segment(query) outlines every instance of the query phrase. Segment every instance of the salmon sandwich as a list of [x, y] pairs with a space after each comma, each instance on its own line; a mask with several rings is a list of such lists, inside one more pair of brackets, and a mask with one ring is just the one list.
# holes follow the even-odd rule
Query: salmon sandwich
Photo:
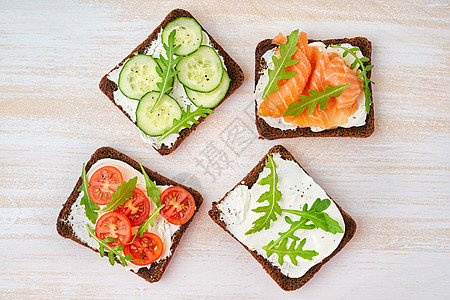
[[344, 136], [367, 137], [372, 133], [374, 128], [372, 95], [370, 74], [373, 67], [370, 63], [371, 53], [371, 44], [366, 38], [358, 37], [351, 39], [328, 40], [322, 41], [308, 40], [306, 33], [296, 30], [286, 37], [281, 33], [271, 40], [264, 40], [258, 44], [256, 51], [255, 88], [256, 124], [261, 138], [271, 139], [304, 136]]

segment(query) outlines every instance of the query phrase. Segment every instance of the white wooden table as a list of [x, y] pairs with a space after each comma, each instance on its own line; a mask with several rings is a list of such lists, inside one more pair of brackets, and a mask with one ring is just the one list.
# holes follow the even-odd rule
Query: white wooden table
[[[449, 297], [450, 255], [450, 103], [448, 99], [450, 58], [450, 10], [448, 1], [291, 1], [163, 1], [111, 1], [101, 0], [25, 1], [0, 2], [0, 298], [106, 298], [135, 297], [151, 299], [166, 298], [375, 299], [444, 299]], [[164, 175], [192, 186], [203, 194], [205, 201], [194, 221], [185, 235], [161, 281], [152, 285], [118, 267], [114, 268], [91, 251], [59, 236], [55, 226], [58, 213], [80, 175], [81, 166], [97, 148], [107, 145], [114, 147]], [[288, 148], [316, 180], [357, 221], [358, 229], [355, 238], [305, 286], [294, 292], [283, 292], [242, 247], [211, 221], [207, 214], [212, 202], [219, 199], [252, 168], [272, 145], [281, 144]], [[99, 79], [124, 57], [156, 27], [169, 11], [178, 7], [189, 10], [242, 67], [246, 77], [244, 84], [171, 155], [163, 157], [140, 141], [138, 131], [98, 89]], [[259, 40], [299, 28], [315, 39], [367, 36], [373, 43], [373, 70], [376, 127], [373, 135], [368, 139], [336, 138], [302, 138], [273, 141], [256, 140], [252, 101], [254, 70], [254, 49]], [[226, 143], [237, 133], [248, 137], [248, 142]]]

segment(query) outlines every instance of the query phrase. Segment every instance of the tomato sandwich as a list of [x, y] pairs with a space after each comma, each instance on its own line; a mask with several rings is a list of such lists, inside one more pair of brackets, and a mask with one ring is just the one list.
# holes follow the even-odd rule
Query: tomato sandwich
[[82, 168], [81, 176], [68, 199], [63, 206], [57, 221], [57, 231], [63, 237], [68, 238], [99, 253], [101, 257], [106, 257], [111, 265], [119, 264], [150, 282], [159, 281], [183, 235], [202, 203], [203, 199], [199, 192], [191, 188], [181, 185], [144, 167], [140, 163], [112, 148], [104, 147], [97, 150]]

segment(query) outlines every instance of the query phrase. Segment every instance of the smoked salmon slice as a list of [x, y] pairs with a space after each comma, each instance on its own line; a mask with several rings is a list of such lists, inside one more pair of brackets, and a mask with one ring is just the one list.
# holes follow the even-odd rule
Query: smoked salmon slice
[[[358, 108], [357, 98], [361, 91], [362, 87], [362, 80], [358, 78], [356, 71], [351, 69], [337, 53], [326, 53], [319, 50], [319, 48], [308, 45], [307, 34], [301, 31], [298, 38], [298, 49], [291, 58], [301, 60], [295, 65], [288, 67], [286, 71], [296, 71], [295, 76], [289, 79], [285, 79], [278, 82], [279, 90], [272, 93], [262, 102], [258, 110], [258, 115], [276, 118], [283, 117], [285, 121], [295, 126], [304, 127], [319, 127], [322, 129], [331, 129], [348, 122], [348, 117], [352, 115]], [[352, 84], [338, 97], [331, 97], [326, 108], [322, 111], [318, 105], [312, 114], [308, 114], [306, 110], [297, 117], [290, 116], [282, 117], [289, 104], [295, 101], [301, 101], [298, 96], [303, 95], [310, 96], [309, 90], [312, 89], [320, 92], [324, 91], [325, 86], [335, 86], [347, 84], [348, 83]], [[271, 41], [275, 44], [286, 43], [286, 39], [281, 33]], [[279, 57], [279, 52], [274, 53]]]

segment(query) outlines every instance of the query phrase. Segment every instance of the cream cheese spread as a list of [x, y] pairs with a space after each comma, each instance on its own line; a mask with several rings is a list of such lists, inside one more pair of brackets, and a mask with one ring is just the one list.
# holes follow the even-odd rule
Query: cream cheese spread
[[[269, 50], [261, 57], [267, 62], [267, 68], [265, 68], [257, 84], [254, 96], [258, 106], [259, 107], [264, 100], [262, 96], [269, 79], [268, 72], [268, 68], [273, 69], [274, 64], [273, 63], [272, 58], [277, 48]], [[339, 126], [345, 128], [356, 127], [365, 125], [365, 122], [367, 114], [365, 108], [365, 96], [363, 91], [357, 96], [358, 108], [356, 112], [349, 117], [347, 123]], [[342, 57], [346, 64], [350, 65], [354, 62], [355, 58], [350, 55], [343, 57], [343, 49], [327, 47], [323, 42], [315, 42], [308, 45], [319, 48], [322, 51], [328, 53], [335, 53]], [[296, 129], [297, 127], [285, 121], [283, 117], [277, 118], [268, 117], [264, 116], [259, 116], [272, 127], [275, 127], [284, 130]], [[312, 132], [317, 132], [324, 131], [320, 127], [311, 127]], [[342, 47], [349, 48], [354, 48], [351, 44], [346, 43], [341, 45]], [[363, 56], [361, 52], [357, 50], [356, 55], [361, 59]]]
[[[298, 266], [294, 265], [288, 256], [284, 257], [283, 265], [279, 264], [277, 254], [272, 254], [268, 259], [266, 251], [261, 248], [281, 236], [277, 233], [287, 231], [290, 226], [285, 220], [286, 215], [290, 217], [293, 221], [297, 221], [300, 217], [290, 214], [282, 213], [275, 222], [271, 222], [270, 229], [246, 235], [244, 234], [252, 227], [252, 223], [262, 215], [251, 210], [263, 204], [255, 202], [264, 192], [268, 191], [269, 186], [255, 183], [250, 189], [245, 185], [239, 185], [226, 196], [222, 201], [218, 203], [218, 207], [221, 211], [221, 220], [225, 223], [227, 228], [236, 238], [250, 249], [265, 257], [274, 265], [280, 268], [282, 273], [292, 278], [297, 278], [302, 276], [312, 267], [327, 257], [337, 248], [345, 233], [345, 224], [339, 209], [333, 201], [324, 212], [339, 223], [344, 232], [333, 234], [317, 228], [310, 230], [298, 229], [294, 234], [301, 239], [306, 238], [306, 243], [302, 249], [307, 250], [314, 250], [319, 253], [311, 261], [297, 256]], [[293, 161], [283, 159], [280, 154], [276, 152], [273, 156], [278, 176], [278, 188], [282, 194], [279, 204], [282, 209], [291, 209], [300, 210], [306, 202], [310, 208], [317, 198], [330, 199], [325, 191]], [[260, 174], [257, 182], [269, 174], [270, 170], [266, 168]], [[287, 246], [291, 245], [289, 240]]]
[[[87, 224], [93, 228], [95, 227], [86, 216], [84, 206], [79, 204], [84, 192], [82, 191], [73, 206], [68, 219], [73, 229], [74, 235], [82, 241], [86, 243], [91, 247], [95, 249], [99, 249], [99, 246], [96, 240], [89, 236], [89, 234], [85, 226]], [[145, 180], [142, 173], [141, 173], [126, 163], [113, 159], [101, 159], [94, 164], [87, 173], [88, 181], [98, 168], [106, 166], [113, 166], [120, 170], [124, 181], [127, 181], [134, 177], [138, 177], [137, 183], [136, 187], [143, 191], [146, 194]], [[179, 228], [181, 226], [168, 223], [162, 216], [158, 214], [154, 218], [154, 226], [149, 226], [149, 231], [158, 235], [163, 242], [163, 252], [161, 256], [156, 262], [160, 261], [171, 255], [172, 237]], [[144, 266], [138, 266], [128, 262], [127, 263], [126, 269], [136, 271], [143, 267], [149, 267], [152, 265]], [[156, 209], [156, 205], [151, 201], [151, 213]], [[163, 191], [170, 186], [157, 186], [162, 191]], [[137, 231], [135, 226], [133, 229], [133, 234]], [[100, 213], [98, 218], [100, 218]]]
[[[176, 76], [174, 78], [173, 88], [169, 95], [175, 99], [183, 110], [186, 111], [187, 106], [191, 106], [191, 112], [196, 110], [197, 108], [190, 100], [186, 94], [184, 87], [178, 80]], [[133, 122], [136, 122], [136, 111], [139, 101], [127, 98], [119, 89], [113, 93], [114, 101], [118, 106], [119, 104], [130, 117]], [[151, 144], [156, 148], [160, 148], [163, 144], [169, 147], [173, 145], [178, 138], [180, 134], [170, 134], [163, 141], [158, 141], [158, 137], [153, 137], [148, 135], [141, 131], [140, 132], [141, 141]], [[167, 58], [162, 42], [162, 31], [158, 33], [157, 39], [152, 42], [149, 48], [145, 50], [144, 54], [149, 55], [155, 58], [159, 58], [160, 54]], [[125, 63], [123, 65], [112, 71], [108, 75], [108, 79], [118, 84], [119, 75]], [[202, 30], [202, 45], [207, 45], [215, 48], [211, 43], [208, 34]], [[226, 66], [223, 57], [218, 53], [216, 48], [216, 51], [222, 62], [223, 67], [226, 71]], [[200, 117], [196, 117], [198, 120]]]

